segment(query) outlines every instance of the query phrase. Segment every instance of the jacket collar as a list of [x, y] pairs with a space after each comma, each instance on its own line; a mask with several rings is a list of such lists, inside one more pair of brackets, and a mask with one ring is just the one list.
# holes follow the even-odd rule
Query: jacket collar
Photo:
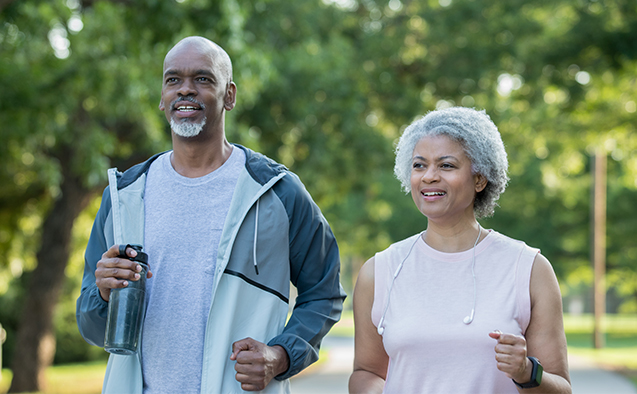
[[[245, 166], [247, 171], [254, 180], [261, 185], [264, 185], [283, 172], [287, 172], [287, 168], [283, 165], [278, 163], [262, 154], [238, 144], [232, 143], [232, 145], [244, 151], [246, 158], [246, 162]], [[118, 191], [130, 185], [142, 175], [147, 173], [152, 163], [160, 156], [169, 151], [164, 151], [154, 155], [147, 160], [130, 168], [123, 173], [118, 173], [117, 185]]]

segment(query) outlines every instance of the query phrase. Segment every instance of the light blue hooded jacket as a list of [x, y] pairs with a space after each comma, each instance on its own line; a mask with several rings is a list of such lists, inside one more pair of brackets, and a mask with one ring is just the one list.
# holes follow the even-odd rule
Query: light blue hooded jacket
[[[340, 262], [337, 244], [329, 225], [297, 176], [281, 165], [260, 154], [239, 145], [234, 145], [246, 153], [246, 166], [239, 176], [219, 244], [211, 305], [206, 328], [202, 372], [201, 393], [243, 393], [235, 378], [234, 361], [230, 360], [232, 343], [248, 336], [271, 346], [280, 344], [287, 352], [291, 363], [288, 371], [272, 380], [263, 393], [286, 393], [290, 391], [288, 378], [298, 373], [316, 360], [321, 341], [335, 322], [339, 320], [345, 295], [340, 283]], [[105, 190], [86, 250], [84, 275], [76, 314], [79, 330], [88, 343], [103, 347], [108, 303], [101, 298], [95, 282], [95, 266], [105, 251], [114, 244], [144, 244], [144, 193], [146, 176], [151, 163], [160, 155], [156, 155], [121, 174], [114, 169], [109, 170], [109, 186]], [[140, 356], [110, 355], [102, 393], [141, 393], [143, 387]], [[297, 288], [298, 293], [292, 315], [286, 325], [289, 305], [290, 282]]]

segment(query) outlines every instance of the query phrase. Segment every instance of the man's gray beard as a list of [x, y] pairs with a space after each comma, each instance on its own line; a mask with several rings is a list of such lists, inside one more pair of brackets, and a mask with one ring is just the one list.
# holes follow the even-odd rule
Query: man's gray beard
[[173, 132], [179, 136], [188, 138], [196, 136], [202, 131], [204, 126], [206, 122], [206, 117], [199, 123], [193, 123], [188, 121], [184, 121], [178, 122], [172, 119], [170, 125]]

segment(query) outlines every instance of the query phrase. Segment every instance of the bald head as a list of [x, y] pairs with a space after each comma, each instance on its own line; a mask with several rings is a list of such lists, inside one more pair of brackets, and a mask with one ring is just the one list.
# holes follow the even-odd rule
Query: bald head
[[167, 63], [173, 58], [182, 55], [187, 50], [194, 50], [201, 54], [209, 56], [213, 63], [219, 70], [226, 82], [232, 82], [232, 65], [230, 57], [222, 47], [210, 40], [204, 37], [196, 36], [191, 36], [183, 39], [176, 44], [167, 54], [164, 60], [164, 73], [165, 73]]

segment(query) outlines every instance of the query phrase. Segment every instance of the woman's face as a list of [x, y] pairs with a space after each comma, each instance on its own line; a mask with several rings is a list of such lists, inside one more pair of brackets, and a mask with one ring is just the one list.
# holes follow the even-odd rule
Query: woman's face
[[412, 197], [417, 207], [430, 221], [439, 222], [449, 221], [456, 222], [464, 218], [474, 218], [473, 207], [475, 195], [486, 186], [486, 178], [478, 174], [472, 174], [471, 162], [465, 153], [461, 144], [443, 135], [423, 137], [415, 146], [412, 157], [411, 180]]

